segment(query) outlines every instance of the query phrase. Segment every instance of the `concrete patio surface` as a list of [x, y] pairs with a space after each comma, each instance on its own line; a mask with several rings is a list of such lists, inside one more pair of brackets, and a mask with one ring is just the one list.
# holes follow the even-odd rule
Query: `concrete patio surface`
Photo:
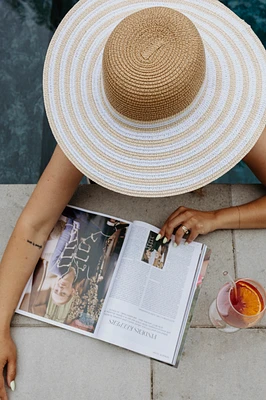
[[[222, 333], [212, 327], [208, 317], [208, 310], [210, 304], [225, 281], [222, 271], [227, 270], [233, 277], [248, 277], [258, 280], [266, 289], [266, 230], [248, 230], [236, 231], [226, 230], [199, 237], [199, 241], [205, 243], [212, 251], [211, 261], [198, 300], [180, 364], [176, 369], [121, 348], [21, 316], [15, 315], [12, 324], [12, 333], [18, 348], [18, 366], [15, 392], [8, 392], [10, 400], [152, 400], [249, 400], [253, 398], [257, 400], [265, 400], [266, 386], [266, 316], [257, 326], [231, 334]], [[114, 193], [95, 185], [81, 185], [73, 198], [71, 204], [129, 220], [142, 220], [160, 227], [171, 212], [181, 205], [206, 210], [241, 204], [266, 194], [266, 190], [259, 185], [218, 185], [212, 184], [199, 191], [178, 196], [161, 199], [150, 199], [132, 198]], [[9, 236], [22, 209], [34, 188], [34, 185], [0, 185], [0, 255], [2, 255]]]

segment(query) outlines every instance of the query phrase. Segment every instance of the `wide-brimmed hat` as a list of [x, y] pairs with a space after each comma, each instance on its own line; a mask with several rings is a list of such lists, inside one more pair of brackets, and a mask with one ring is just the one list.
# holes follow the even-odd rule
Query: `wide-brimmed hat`
[[243, 21], [217, 0], [206, 0], [145, 1], [139, 0], [80, 0], [65, 17], [52, 38], [45, 61], [43, 86], [46, 111], [51, 128], [60, 147], [75, 166], [83, 173], [97, 183], [112, 190], [129, 195], [145, 197], [164, 197], [192, 191], [209, 183], [224, 174], [245, 156], [254, 145], [262, 132], [266, 122], [266, 58], [263, 46], [248, 24]]

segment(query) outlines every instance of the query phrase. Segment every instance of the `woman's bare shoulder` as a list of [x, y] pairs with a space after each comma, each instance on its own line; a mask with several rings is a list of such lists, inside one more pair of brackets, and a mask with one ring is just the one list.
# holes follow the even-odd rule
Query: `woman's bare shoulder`
[[266, 185], [266, 127], [265, 127], [260, 137], [254, 146], [249, 153], [245, 156], [244, 160], [245, 162], [253, 172], [263, 185]]

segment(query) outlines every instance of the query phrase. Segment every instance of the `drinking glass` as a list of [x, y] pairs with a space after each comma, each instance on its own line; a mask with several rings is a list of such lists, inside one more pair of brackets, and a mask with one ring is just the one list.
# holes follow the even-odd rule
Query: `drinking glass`
[[252, 327], [261, 320], [265, 312], [266, 297], [266, 293], [263, 287], [257, 282], [248, 278], [241, 279], [238, 279], [232, 282], [227, 282], [220, 290], [216, 298], [211, 305], [209, 311], [209, 317], [213, 325], [219, 330], [227, 333], [234, 332], [242, 328]]

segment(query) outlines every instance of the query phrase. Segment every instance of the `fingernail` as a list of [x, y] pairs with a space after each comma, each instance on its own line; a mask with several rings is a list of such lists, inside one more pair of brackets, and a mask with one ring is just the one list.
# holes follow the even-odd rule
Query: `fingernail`
[[15, 384], [15, 380], [14, 380], [10, 383], [10, 387], [12, 391], [15, 391], [16, 385]]
[[168, 241], [169, 240], [165, 237], [164, 236], [163, 243], [164, 244], [166, 244]]
[[175, 241], [173, 245], [175, 247], [177, 247], [177, 243]]
[[161, 234], [159, 233], [156, 237], [155, 241], [156, 240], [157, 241], [161, 239]]
[[188, 245], [189, 243], [187, 241], [183, 244]]

